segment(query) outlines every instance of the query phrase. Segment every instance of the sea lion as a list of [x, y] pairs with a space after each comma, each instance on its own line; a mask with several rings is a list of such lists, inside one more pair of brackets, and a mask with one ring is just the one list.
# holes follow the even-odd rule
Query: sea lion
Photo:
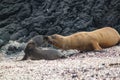
[[28, 43], [32, 41], [35, 42], [37, 47], [40, 47], [45, 44], [45, 43], [43, 39], [43, 35], [39, 35], [35, 36], [28, 41]]
[[26, 46], [25, 50], [24, 51], [25, 54], [23, 58], [21, 59], [24, 60], [30, 59], [33, 60], [38, 60], [42, 59], [51, 60], [62, 58], [66, 58], [66, 56], [65, 56], [60, 52], [55, 49], [42, 50], [42, 49], [37, 47], [35, 42], [33, 41], [29, 41], [27, 45]]
[[105, 27], [100, 29], [99, 29], [89, 32], [83, 31], [85, 32], [78, 32], [71, 35], [65, 36], [64, 36], [57, 34], [52, 34], [54, 35], [44, 37], [44, 41], [45, 40], [51, 44], [57, 47], [58, 48], [60, 48], [64, 50], [74, 49], [82, 51], [87, 51], [94, 50], [99, 51], [97, 50], [102, 50], [102, 48], [107, 48], [115, 45], [120, 42], [120, 36], [118, 32], [114, 29], [110, 27]]

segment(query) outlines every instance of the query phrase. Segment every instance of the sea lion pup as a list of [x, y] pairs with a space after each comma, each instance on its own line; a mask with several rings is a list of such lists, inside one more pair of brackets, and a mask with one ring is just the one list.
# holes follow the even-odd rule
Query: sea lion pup
[[103, 48], [107, 48], [115, 45], [120, 42], [120, 36], [118, 32], [114, 29], [110, 27], [105, 27], [103, 28], [89, 32], [78, 32], [68, 36], [64, 36], [57, 34], [56, 34], [49, 36], [44, 37], [44, 41], [45, 40], [50, 43], [57, 47], [62, 49], [65, 50], [74, 49], [82, 51], [86, 51], [95, 50], [97, 51], [102, 49]]
[[38, 35], [36, 36], [35, 36], [28, 41], [28, 43], [32, 41], [35, 42], [37, 47], [41, 47], [41, 46], [45, 45], [45, 41], [43, 39], [43, 35]]
[[67, 57], [63, 55], [63, 54], [56, 50], [55, 49], [43, 50], [42, 49], [37, 47], [34, 41], [29, 41], [24, 51], [25, 53], [25, 54], [22, 60], [28, 60], [26, 59], [37, 60], [44, 59], [48, 60], [52, 60], [61, 58], [65, 58]]

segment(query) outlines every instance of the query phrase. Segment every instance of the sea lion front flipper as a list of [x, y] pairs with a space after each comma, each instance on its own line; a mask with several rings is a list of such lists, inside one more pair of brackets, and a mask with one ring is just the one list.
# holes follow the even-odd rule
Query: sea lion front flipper
[[98, 51], [102, 50], [102, 49], [97, 41], [93, 41], [92, 44], [93, 49], [96, 51]]
[[27, 60], [28, 59], [28, 55], [26, 53], [23, 58], [20, 60]]

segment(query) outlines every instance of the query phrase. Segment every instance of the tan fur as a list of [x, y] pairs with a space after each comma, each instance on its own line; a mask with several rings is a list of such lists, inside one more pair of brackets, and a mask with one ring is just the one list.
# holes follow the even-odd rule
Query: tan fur
[[55, 35], [48, 36], [46, 40], [55, 46], [62, 49], [66, 50], [70, 49], [85, 50], [101, 50], [103, 48], [107, 48], [115, 45], [120, 42], [120, 36], [118, 32], [114, 29], [110, 27], [105, 27], [103, 28], [89, 32], [78, 32], [68, 36], [64, 36], [57, 34], [53, 34]]

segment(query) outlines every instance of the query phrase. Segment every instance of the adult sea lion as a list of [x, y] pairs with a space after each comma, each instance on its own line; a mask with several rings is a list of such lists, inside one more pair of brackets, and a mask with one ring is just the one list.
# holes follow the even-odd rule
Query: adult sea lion
[[35, 42], [33, 41], [29, 41], [24, 51], [25, 53], [25, 54], [22, 60], [32, 59], [33, 60], [40, 60], [41, 59], [52, 60], [60, 58], [64, 58], [67, 56], [65, 56], [61, 53], [58, 51], [54, 49], [42, 50], [42, 49], [37, 47]]
[[107, 48], [115, 45], [120, 42], [120, 36], [118, 32], [114, 29], [110, 27], [105, 27], [103, 28], [89, 32], [78, 32], [71, 35], [65, 36], [61, 36], [63, 35], [56, 34], [49, 36], [44, 37], [45, 40], [50, 43], [59, 48], [64, 49], [62, 50], [74, 49], [83, 51], [96, 50], [101, 50], [103, 48]]

